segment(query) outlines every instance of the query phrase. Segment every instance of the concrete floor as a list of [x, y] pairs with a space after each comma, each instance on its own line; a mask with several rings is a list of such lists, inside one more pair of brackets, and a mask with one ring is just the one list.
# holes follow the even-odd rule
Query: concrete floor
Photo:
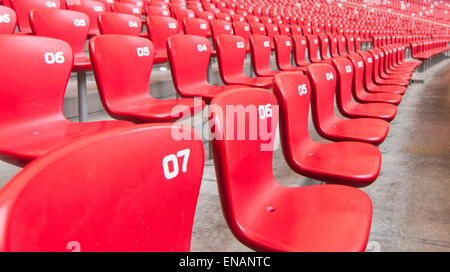
[[[381, 174], [373, 184], [363, 189], [371, 197], [373, 204], [373, 222], [367, 251], [450, 251], [450, 83], [450, 60], [448, 59], [421, 74], [415, 74], [416, 77], [424, 80], [424, 84], [411, 84], [403, 98], [397, 117], [391, 124], [391, 129], [388, 137], [380, 147], [383, 153]], [[222, 215], [213, 166], [208, 166], [211, 162], [206, 163], [193, 229], [191, 251], [249, 251], [251, 250], [237, 241], [231, 233]], [[274, 176], [282, 184], [288, 186], [306, 186], [319, 182], [297, 175], [285, 163], [280, 147], [274, 153]], [[0, 161], [0, 187], [7, 183], [20, 169]], [[104, 112], [90, 116], [90, 121], [110, 119]], [[323, 141], [314, 131], [310, 125], [312, 138]]]

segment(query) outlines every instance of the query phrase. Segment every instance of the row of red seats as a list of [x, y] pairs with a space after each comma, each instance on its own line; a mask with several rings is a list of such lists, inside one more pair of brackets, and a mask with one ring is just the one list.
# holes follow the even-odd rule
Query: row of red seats
[[411, 48], [412, 56], [413, 58], [423, 60], [428, 59], [435, 55], [448, 51], [450, 48], [448, 45], [448, 40], [436, 39], [432, 39], [434, 40], [427, 40], [419, 41], [411, 43]]
[[[26, 219], [45, 209], [48, 219], [39, 225], [42, 231], [30, 233], [4, 231], [3, 250], [59, 250], [70, 241], [79, 241], [85, 250], [188, 250], [199, 180], [201, 176], [202, 163], [196, 162], [191, 174], [184, 166], [178, 182], [193, 180], [185, 196], [169, 205], [160, 205], [157, 214], [186, 210], [187, 226], [180, 228], [171, 224], [170, 229], [177, 233], [183, 233], [183, 239], [172, 240], [166, 237], [153, 240], [140, 238], [132, 246], [127, 241], [138, 236], [156, 238], [146, 233], [148, 228], [136, 228], [136, 220], [116, 220], [111, 226], [107, 215], [116, 210], [116, 205], [101, 201], [100, 195], [105, 195], [104, 183], [94, 184], [93, 177], [117, 181], [107, 188], [118, 190], [128, 167], [143, 168], [132, 155], [141, 139], [156, 139], [152, 146], [147, 142], [145, 149], [152, 150], [155, 161], [162, 161], [164, 168], [152, 172], [156, 180], [143, 191], [170, 190], [171, 198], [162, 199], [166, 204], [180, 196], [174, 190], [160, 184], [168, 179], [175, 180], [181, 172], [164, 164], [189, 156], [183, 152], [191, 142], [192, 156], [202, 162], [204, 157], [200, 141], [174, 141], [169, 134], [173, 126], [157, 125], [146, 127], [124, 128], [132, 124], [122, 121], [108, 121], [88, 123], [72, 123], [63, 118], [61, 103], [72, 62], [71, 48], [64, 42], [48, 38], [11, 35], [0, 37], [1, 70], [0, 81], [9, 86], [0, 108], [8, 118], [1, 120], [5, 146], [1, 147], [3, 161], [24, 163], [42, 156], [7, 186], [0, 197], [4, 208], [10, 210], [6, 228], [20, 230], [27, 226]], [[371, 201], [363, 192], [353, 188], [333, 185], [308, 187], [300, 189], [280, 187], [273, 179], [271, 164], [271, 146], [276, 126], [277, 99], [269, 91], [236, 85], [214, 96], [211, 103], [211, 112], [216, 135], [212, 145], [225, 216], [233, 232], [240, 241], [257, 250], [332, 250], [364, 250], [370, 228], [371, 216]], [[367, 76], [381, 63], [399, 72], [410, 71], [416, 64], [401, 63], [401, 54], [395, 54], [395, 58], [379, 60], [375, 51], [370, 53], [351, 54], [346, 58], [334, 58], [331, 63], [310, 64], [307, 68], [307, 77], [300, 72], [281, 73], [266, 79], [272, 82], [280, 105], [282, 144], [286, 159], [294, 170], [301, 174], [331, 183], [345, 184], [358, 187], [367, 185], [374, 181], [380, 170], [381, 155], [378, 149], [369, 143], [379, 144], [386, 136], [390, 125], [384, 119], [392, 120], [397, 108], [388, 104], [360, 104], [362, 110], [379, 109], [363, 118], [341, 120], [333, 112], [335, 91], [339, 88], [342, 101], [348, 100], [351, 82], [362, 84], [362, 71]], [[90, 40], [90, 51], [101, 98], [108, 112], [115, 118], [131, 120], [136, 123], [155, 121], [140, 117], [154, 109], [147, 90], [154, 50], [149, 40], [138, 37], [115, 35], [103, 35]], [[208, 39], [190, 35], [176, 35], [169, 38], [168, 46], [174, 80], [181, 74], [187, 74], [178, 64], [182, 63], [189, 73], [189, 79], [196, 78], [192, 58], [205, 67], [208, 61], [203, 55], [209, 56]], [[257, 141], [228, 139], [226, 121], [219, 112], [219, 107], [225, 114], [229, 105], [254, 105], [259, 111], [244, 125], [249, 126], [254, 122], [267, 122], [268, 131], [258, 129]], [[219, 35], [216, 40], [220, 70], [223, 77], [242, 64], [246, 51], [242, 44], [243, 38], [231, 35]], [[28, 189], [34, 184], [40, 184], [51, 175], [66, 175], [71, 161], [90, 165], [90, 170], [69, 177], [75, 181], [56, 190], [53, 183]], [[308, 136], [308, 103], [312, 103], [314, 124], [320, 135], [337, 142], [324, 144], [313, 142]], [[113, 232], [125, 228], [135, 230], [122, 240], [111, 240], [111, 233], [98, 233], [107, 221]], [[93, 156], [84, 161], [85, 153], [107, 155], [120, 153], [124, 168], [111, 166], [117, 162]], [[65, 217], [74, 220], [83, 215], [84, 224], [69, 229], [65, 221], [60, 221], [61, 211], [65, 211]], [[82, 199], [92, 194], [99, 194], [90, 201], [78, 206], [78, 197], [69, 197], [69, 192], [80, 191], [86, 192]], [[148, 213], [148, 201], [142, 201], [134, 212], [139, 218]], [[91, 136], [52, 152], [54, 148], [86, 134]], [[155, 148], [159, 139], [172, 143], [168, 150]], [[391, 84], [404, 85], [403, 81], [390, 80], [385, 94], [393, 94]], [[318, 207], [310, 202], [311, 197], [323, 199], [327, 205]], [[142, 180], [142, 170], [135, 171], [126, 179]], [[48, 189], [59, 194], [44, 200], [35, 196], [44, 195]], [[79, 207], [68, 217], [65, 208], [75, 204]], [[89, 191], [79, 185], [81, 180], [90, 180]], [[158, 234], [162, 226], [144, 223]], [[146, 197], [121, 192], [135, 201]], [[187, 86], [194, 90], [204, 89], [193, 81]], [[175, 127], [180, 133], [195, 134], [192, 130]], [[108, 171], [107, 178], [100, 169], [116, 168], [121, 171]], [[48, 232], [57, 233], [50, 242], [45, 236]], [[21, 203], [33, 203], [32, 208], [23, 209]], [[26, 187], [28, 193], [20, 198], [15, 198]], [[62, 196], [68, 201], [63, 205], [56, 205]], [[56, 173], [44, 172], [49, 167], [59, 169]], [[332, 201], [325, 201], [331, 194], [340, 198]], [[86, 236], [86, 229], [93, 229], [94, 236]], [[269, 143], [267, 151], [260, 150], [263, 143]], [[347, 210], [351, 201], [358, 209]], [[98, 207], [97, 213], [90, 212], [93, 204]], [[129, 205], [122, 205], [119, 211], [127, 211]], [[308, 225], [304, 225], [303, 216], [309, 217]], [[243, 170], [241, 162], [244, 158], [248, 162]], [[14, 237], [26, 237], [15, 244]], [[95, 220], [100, 212], [104, 221]], [[86, 211], [93, 215], [87, 220], [85, 216]], [[109, 141], [116, 148], [106, 148]], [[256, 181], [251, 184], [242, 181], [250, 179]], [[130, 140], [137, 146], [129, 149]], [[206, 68], [200, 82], [204, 84]], [[104, 130], [125, 126], [109, 132]], [[249, 201], [254, 209], [247, 209]], [[155, 218], [153, 213], [145, 221]], [[119, 138], [114, 133], [128, 136]], [[346, 228], [350, 224], [359, 228]], [[46, 243], [36, 243], [45, 238]], [[181, 219], [170, 217], [175, 222]]]

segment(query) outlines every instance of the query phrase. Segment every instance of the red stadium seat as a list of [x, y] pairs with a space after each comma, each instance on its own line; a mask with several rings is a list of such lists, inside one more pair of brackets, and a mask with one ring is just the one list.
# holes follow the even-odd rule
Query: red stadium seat
[[328, 54], [329, 48], [329, 44], [330, 44], [328, 36], [324, 34], [320, 34], [319, 36], [318, 34], [320, 48], [319, 52], [322, 60], [330, 60], [330, 56]]
[[344, 35], [337, 35], [337, 45], [338, 51], [340, 56], [345, 56], [347, 55], [346, 46], [346, 39]]
[[234, 35], [237, 35], [244, 38], [246, 42], [247, 47], [247, 51], [250, 51], [249, 38], [250, 40], [251, 31], [250, 26], [248, 23], [239, 21], [234, 21], [233, 24]]
[[339, 57], [338, 48], [338, 39], [337, 35], [331, 34], [329, 34], [328, 37], [329, 37], [330, 45], [330, 53], [331, 57], [336, 58], [334, 57]]
[[307, 35], [308, 47], [308, 56], [311, 63], [319, 63], [323, 61], [320, 58], [319, 60], [318, 54], [319, 40], [317, 35]]
[[[385, 86], [385, 85], [398, 86], [408, 86], [409, 82], [409, 79], [402, 79], [391, 77], [387, 79], [385, 79], [381, 78], [380, 74], [380, 70], [382, 66], [380, 63], [380, 60], [379, 53], [372, 50], [368, 51], [372, 56], [373, 58], [373, 80], [375, 84]], [[363, 54], [368, 52], [362, 52]]]
[[347, 56], [352, 62], [354, 70], [353, 95], [356, 101], [361, 103], [374, 102], [380, 102], [389, 103], [397, 105], [401, 102], [402, 98], [400, 94], [389, 92], [384, 92], [372, 93], [368, 92], [365, 88], [364, 82], [365, 72], [365, 63], [363, 59], [360, 55], [355, 53]]
[[134, 15], [117, 13], [110, 12], [106, 12], [98, 16], [100, 17], [98, 19], [99, 24], [99, 28], [102, 35], [107, 34], [129, 35], [134, 36], [139, 36], [141, 32], [142, 26], [142, 22], [138, 17]]
[[213, 97], [219, 93], [226, 90], [238, 88], [243, 86], [230, 85], [218, 86], [211, 85], [207, 79], [207, 74], [208, 66], [211, 56], [211, 46], [209, 41], [207, 38], [191, 35], [176, 35], [169, 38], [167, 46], [172, 77], [175, 88], [182, 97], [201, 97], [206, 103], [210, 103]]
[[294, 46], [294, 60], [296, 65], [300, 67], [305, 67], [309, 65], [310, 63], [306, 61], [307, 40], [304, 36], [294, 35], [293, 34], [292, 39]]
[[15, 11], [8, 7], [4, 6], [0, 6], [0, 19], [1, 17], [0, 24], [0, 34], [12, 34], [15, 30], [17, 20]]
[[94, 72], [100, 95], [103, 104], [108, 114], [117, 119], [128, 120], [137, 123], [175, 121], [181, 118], [191, 117], [197, 112], [202, 110], [204, 103], [202, 100], [189, 98], [173, 99], [156, 99], [151, 96], [148, 89], [153, 62], [154, 51], [152, 43], [147, 39], [138, 37], [119, 35], [103, 35], [91, 40], [89, 44], [90, 54], [94, 68]]
[[280, 105], [280, 113], [281, 117], [280, 126], [281, 142], [283, 149], [283, 153], [289, 165], [293, 170], [302, 175], [329, 183], [342, 184], [358, 187], [369, 185], [376, 179], [379, 173], [381, 165], [381, 152], [373, 145], [366, 143], [348, 141], [344, 142], [321, 143], [313, 141], [309, 136], [308, 125], [308, 117], [311, 91], [311, 87], [308, 78], [304, 75], [292, 72], [279, 74], [274, 77], [274, 92]]
[[226, 21], [214, 19], [214, 20], [211, 21], [211, 28], [213, 39], [214, 41], [216, 37], [223, 34], [227, 34], [231, 35], [233, 34], [232, 31], [233, 31], [232, 27], [232, 23]]
[[170, 17], [160, 16], [148, 16], [146, 20], [147, 24], [148, 33], [149, 37], [153, 44], [155, 52], [154, 62], [157, 63], [167, 62], [168, 59], [166, 46], [167, 40], [170, 36], [178, 34], [179, 30], [177, 29], [180, 27], [175, 19]]
[[196, 18], [191, 18], [187, 17], [183, 19], [183, 21], [184, 33], [187, 34], [191, 35], [195, 35], [203, 37], [209, 37], [210, 33], [211, 33], [210, 26], [208, 22], [202, 19]]
[[0, 122], [0, 159], [16, 165], [22, 166], [43, 155], [55, 148], [83, 136], [99, 132], [110, 128], [132, 124], [131, 123], [118, 121], [108, 121], [81, 123], [71, 122], [64, 117], [63, 110], [63, 99], [69, 77], [72, 70], [73, 54], [69, 45], [63, 41], [45, 37], [2, 35], [0, 39], [0, 113], [1, 117]]
[[149, 6], [145, 7], [145, 12], [147, 16], [166, 16], [170, 17], [171, 14], [169, 9], [161, 7], [153, 6]]
[[[203, 170], [204, 158], [203, 144], [200, 140], [176, 140], [171, 136], [174, 130], [172, 124], [152, 124], [113, 129], [84, 138], [66, 145], [51, 152], [30, 164], [3, 188], [0, 194], [0, 209], [6, 213], [0, 220], [0, 251], [28, 251], [54, 252], [81, 251], [85, 252], [120, 251], [189, 251], [192, 229]], [[178, 126], [176, 132], [196, 135], [194, 129], [184, 126]]]
[[88, 31], [89, 36], [95, 36], [100, 35], [100, 31], [98, 25], [98, 16], [104, 12], [105, 12], [105, 5], [101, 2], [89, 0], [77, 0], [73, 1], [67, 0], [67, 9], [82, 12], [88, 15], [90, 23], [89, 28], [89, 33]]
[[216, 37], [215, 40], [218, 59], [220, 73], [222, 80], [225, 84], [229, 84], [246, 85], [254, 87], [270, 87], [272, 84], [272, 77], [249, 77], [244, 74], [243, 66], [246, 53], [245, 42], [244, 38], [234, 35], [228, 35], [224, 34]]
[[349, 118], [367, 117], [372, 118], [380, 118], [389, 121], [393, 120], [397, 112], [397, 107], [388, 103], [358, 103], [353, 100], [352, 95], [353, 76], [354, 72], [353, 66], [350, 60], [342, 57], [340, 58], [334, 58], [332, 61], [333, 65], [336, 70], [338, 78], [337, 96], [337, 105], [342, 115]]
[[17, 23], [21, 34], [31, 34], [32, 30], [30, 25], [29, 16], [31, 10], [41, 8], [53, 8], [58, 9], [60, 8], [60, 4], [59, 0], [10, 0], [13, 8], [17, 16]]
[[[237, 239], [254, 250], [264, 251], [364, 251], [369, 236], [372, 214], [372, 206], [370, 198], [363, 192], [355, 188], [339, 185], [318, 185], [296, 188], [282, 186], [274, 179], [272, 169], [273, 151], [278, 115], [278, 107], [276, 97], [268, 90], [248, 88], [224, 92], [214, 98], [211, 105], [211, 117], [214, 134], [212, 145], [217, 181], [224, 215], [229, 227]], [[243, 127], [230, 121], [236, 120], [245, 120]], [[251, 134], [247, 136], [240, 134], [247, 131]]]
[[255, 34], [256, 35], [251, 35], [250, 40], [251, 53], [252, 63], [252, 68], [256, 75], [261, 77], [268, 76], [273, 76], [278, 73], [280, 73], [280, 71], [273, 70], [270, 65], [271, 49], [270, 44], [270, 40], [268, 36]]
[[275, 45], [276, 61], [278, 69], [282, 71], [306, 71], [306, 67], [296, 67], [292, 65], [291, 60], [293, 45], [293, 43], [290, 37], [285, 35], [275, 35], [274, 38]]
[[143, 12], [143, 8], [133, 4], [120, 2], [114, 2], [116, 3], [112, 4], [112, 11], [114, 12], [133, 15], [140, 17], [141, 16]]
[[266, 35], [266, 30], [264, 24], [260, 23], [252, 23], [250, 24], [251, 28], [251, 31], [253, 35]]
[[361, 141], [377, 145], [383, 142], [386, 137], [390, 127], [388, 122], [384, 120], [372, 118], [366, 118], [344, 119], [338, 117], [334, 112], [334, 99], [337, 83], [337, 77], [336, 72], [332, 65], [324, 63], [325, 64], [313, 64], [308, 66], [308, 75], [310, 79], [313, 91], [311, 107], [314, 124], [317, 132], [324, 138], [334, 141]]

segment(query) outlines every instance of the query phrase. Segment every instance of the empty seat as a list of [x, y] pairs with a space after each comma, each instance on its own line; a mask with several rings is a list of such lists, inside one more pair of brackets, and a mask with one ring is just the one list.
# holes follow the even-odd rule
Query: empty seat
[[317, 132], [324, 138], [335, 141], [346, 141], [346, 140], [367, 142], [376, 145], [380, 144], [386, 137], [390, 127], [388, 122], [384, 120], [372, 118], [363, 118], [347, 119], [339, 118], [334, 112], [334, 100], [337, 83], [337, 77], [336, 72], [332, 65], [324, 63], [320, 64], [309, 65], [307, 69], [311, 83], [313, 92], [311, 105], [314, 124]]
[[324, 34], [320, 34], [319, 36], [318, 34], [319, 40], [320, 50], [319, 50], [322, 60], [329, 60], [330, 58], [329, 54], [328, 56], [329, 46], [329, 40], [328, 36]]
[[89, 25], [89, 30], [88, 34], [91, 36], [95, 36], [100, 35], [100, 31], [98, 25], [98, 16], [104, 12], [105, 12], [105, 7], [103, 3], [101, 2], [89, 0], [78, 0], [76, 1], [70, 2], [72, 3], [67, 2], [67, 9], [82, 12], [88, 15], [89, 17], [90, 24]]
[[16, 23], [17, 20], [15, 11], [8, 7], [4, 6], [0, 6], [0, 19], [1, 17], [0, 24], [0, 34], [11, 34], [15, 31]]
[[252, 34], [261, 35], [266, 35], [266, 30], [264, 24], [260, 23], [251, 23], [250, 26], [251, 26], [251, 30]]
[[[30, 251], [53, 252], [82, 251], [86, 252], [117, 251], [189, 251], [193, 223], [203, 170], [204, 158], [203, 146], [201, 140], [176, 140], [172, 137], [173, 129], [172, 124], [150, 124], [114, 129], [75, 141], [51, 152], [29, 165], [5, 186], [0, 193], [0, 209], [6, 213], [0, 220], [0, 251]], [[185, 126], [179, 126], [176, 133], [197, 134], [193, 129]]]
[[71, 122], [64, 117], [63, 110], [63, 99], [69, 77], [72, 70], [73, 56], [71, 47], [63, 41], [45, 37], [4, 35], [0, 37], [0, 98], [0, 132], [0, 159], [17, 165], [22, 166], [55, 148], [83, 136], [99, 132], [110, 128], [127, 125], [132, 123], [119, 121], [108, 121], [81, 123]]
[[250, 42], [251, 52], [252, 66], [253, 70], [257, 76], [263, 77], [264, 76], [273, 76], [281, 71], [272, 70], [270, 64], [270, 59], [272, 51], [270, 45], [270, 39], [268, 36], [255, 34], [250, 36]]
[[307, 35], [308, 47], [308, 56], [311, 63], [319, 63], [323, 61], [320, 59], [319, 58], [319, 54], [318, 50], [319, 46], [319, 40], [317, 35]]
[[220, 73], [222, 80], [225, 84], [229, 84], [246, 85], [254, 87], [270, 87], [272, 84], [272, 77], [249, 77], [245, 75], [243, 69], [246, 51], [244, 38], [234, 35], [229, 35], [223, 34], [215, 38]]
[[207, 71], [211, 56], [211, 45], [208, 39], [203, 37], [192, 35], [176, 35], [169, 38], [167, 43], [169, 59], [173, 82], [176, 90], [182, 97], [201, 97], [208, 104], [214, 96], [223, 91], [236, 88], [243, 87], [234, 85], [215, 86], [209, 83], [207, 79]]
[[345, 56], [347, 55], [346, 48], [346, 39], [344, 35], [337, 35], [337, 41], [338, 39], [337, 45], [338, 51], [340, 56]]
[[141, 5], [141, 7], [130, 3], [116, 2], [112, 4], [112, 11], [115, 12], [120, 13], [133, 15], [141, 17], [140, 16], [142, 15], [143, 11], [143, 7]]
[[336, 95], [337, 105], [342, 115], [349, 118], [366, 117], [383, 119], [390, 122], [396, 115], [397, 111], [397, 107], [388, 103], [358, 103], [352, 99], [353, 79], [354, 69], [350, 60], [346, 58], [340, 58], [336, 58], [332, 60], [333, 65], [336, 70], [338, 78], [338, 85]]
[[175, 19], [170, 17], [160, 16], [148, 16], [146, 20], [147, 24], [148, 33], [149, 37], [153, 44], [155, 52], [154, 59], [154, 63], [160, 63], [165, 62], [168, 60], [166, 44], [167, 40], [170, 36], [178, 34], [178, 28], [180, 27]]
[[300, 67], [305, 67], [309, 65], [310, 63], [306, 61], [306, 57], [307, 41], [306, 37], [297, 35], [292, 35], [292, 39], [294, 46], [294, 60], [296, 65]]
[[141, 32], [142, 26], [142, 22], [138, 17], [134, 15], [108, 12], [99, 15], [98, 23], [99, 21], [99, 27], [101, 34], [111, 34], [126, 35], [139, 36]]
[[174, 99], [156, 99], [151, 96], [149, 92], [150, 78], [153, 62], [154, 51], [152, 43], [147, 39], [138, 37], [119, 35], [103, 35], [91, 40], [89, 46], [95, 76], [102, 102], [108, 114], [117, 119], [128, 120], [136, 123], [174, 121], [179, 119], [193, 116], [195, 113], [201, 111], [204, 105], [203, 101], [199, 99], [186, 98]]
[[353, 92], [353, 96], [355, 100], [361, 103], [374, 102], [382, 102], [394, 104], [396, 105], [400, 103], [403, 97], [399, 94], [391, 92], [384, 92], [372, 93], [368, 92], [365, 88], [364, 82], [365, 72], [365, 63], [363, 59], [359, 54], [354, 53], [347, 56], [352, 62], [354, 70]]
[[386, 79], [381, 77], [380, 72], [381, 67], [379, 53], [372, 50], [371, 50], [367, 52], [361, 52], [362, 54], [367, 53], [371, 54], [373, 58], [373, 82], [378, 85], [387, 86], [385, 85], [398, 86], [408, 86], [409, 82], [409, 79], [403, 79], [395, 78], [392, 76]]
[[328, 37], [329, 37], [330, 47], [330, 53], [331, 57], [336, 58], [334, 57], [339, 57], [338, 48], [338, 40], [337, 35], [331, 34], [329, 34]]
[[276, 75], [274, 78], [274, 84], [273, 91], [276, 96], [280, 106], [280, 126], [281, 144], [284, 156], [290, 167], [299, 174], [330, 183], [343, 184], [358, 187], [369, 185], [376, 179], [379, 173], [381, 165], [381, 152], [373, 145], [366, 143], [345, 141], [345, 142], [320, 143], [312, 140], [309, 135], [308, 126], [308, 119], [311, 91], [311, 87], [308, 78], [304, 75], [290, 72]]
[[276, 61], [277, 66], [279, 70], [284, 71], [304, 71], [307, 69], [304, 67], [296, 67], [292, 65], [292, 60], [291, 62], [292, 57], [293, 43], [290, 37], [285, 35], [275, 35], [274, 38], [275, 45]]
[[[371, 199], [363, 192], [353, 187], [338, 185], [318, 185], [296, 188], [282, 186], [274, 179], [272, 170], [273, 150], [278, 117], [278, 107], [276, 97], [268, 90], [248, 88], [224, 92], [214, 98], [211, 105], [211, 118], [214, 128], [212, 147], [216, 173], [223, 213], [230, 229], [237, 239], [250, 248], [261, 251], [364, 251], [370, 230], [372, 214]], [[232, 122], [235, 120], [244, 120], [240, 123]]]
[[211, 29], [213, 38], [213, 42], [214, 41], [216, 37], [223, 34], [227, 34], [231, 35], [233, 30], [232, 29], [232, 23], [226, 21], [214, 19], [214, 20], [211, 21]]
[[239, 21], [235, 21], [234, 23], [233, 21], [233, 26], [234, 34], [244, 38], [245, 42], [246, 40], [246, 45], [247, 51], [250, 51], [250, 48], [249, 41], [251, 33], [250, 26], [248, 23]]
[[191, 35], [195, 35], [203, 37], [209, 37], [211, 33], [210, 27], [208, 22], [202, 19], [196, 18], [191, 18], [187, 17], [183, 19], [183, 21], [184, 33], [187, 34]]
[[17, 18], [17, 23], [21, 34], [31, 34], [32, 31], [30, 26], [29, 17], [31, 10], [41, 8], [51, 8], [60, 9], [60, 0], [11, 0], [11, 4], [16, 14]]
[[171, 14], [169, 9], [167, 8], [160, 7], [156, 6], [146, 6], [145, 8], [145, 12], [147, 16], [166, 16], [170, 17]]

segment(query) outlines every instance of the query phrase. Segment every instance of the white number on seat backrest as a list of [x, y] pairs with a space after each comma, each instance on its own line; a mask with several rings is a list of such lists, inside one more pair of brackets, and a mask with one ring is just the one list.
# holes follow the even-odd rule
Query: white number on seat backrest
[[74, 25], [78, 27], [85, 27], [86, 25], [86, 21], [83, 19], [74, 19]]
[[138, 28], [138, 22], [136, 21], [129, 21], [128, 24], [129, 27], [132, 28]]
[[52, 64], [57, 63], [59, 64], [64, 63], [65, 59], [64, 58], [63, 52], [55, 52], [57, 53], [50, 52], [46, 52], [44, 55], [45, 62], [48, 64]]
[[259, 117], [260, 119], [264, 119], [272, 116], [272, 113], [271, 104], [266, 104], [268, 105], [259, 105], [258, 107]]
[[168, 23], [168, 28], [171, 29], [176, 29], [176, 24], [174, 23]]
[[[170, 154], [164, 157], [162, 162], [164, 175], [166, 179], [171, 179], [176, 177], [179, 173], [179, 167], [178, 158], [183, 157], [182, 168], [181, 166], [182, 172], [187, 172], [187, 167], [190, 151], [190, 149], [179, 150], [176, 154]], [[171, 163], [173, 169], [171, 170], [170, 171], [169, 163]]]
[[0, 15], [0, 23], [9, 23], [11, 22], [10, 15], [8, 14], [3, 14], [5, 15]]
[[200, 29], [205, 30], [207, 29], [207, 25], [205, 24], [200, 24]]
[[301, 84], [303, 85], [299, 85], [298, 88], [298, 92], [300, 96], [301, 96], [307, 93], [307, 89], [306, 84]]
[[236, 44], [237, 48], [244, 48], [245, 47], [244, 42], [237, 42]]
[[137, 50], [137, 54], [139, 57], [148, 56], [150, 55], [149, 47], [138, 47]]
[[327, 74], [326, 72], [326, 77], [327, 81], [333, 80], [334, 78], [334, 76], [332, 72], [328, 72]]
[[103, 11], [103, 7], [101, 6], [94, 6], [94, 11], [97, 12], [102, 12]]
[[47, 7], [52, 8], [54, 7], [55, 9], [57, 6], [55, 2], [47, 1], [46, 4]]
[[134, 14], [139, 14], [140, 13], [140, 9], [138, 8], [133, 8], [132, 11]]
[[352, 69], [350, 65], [346, 65], [348, 66], [345, 66], [346, 72], [348, 73], [352, 72]]
[[199, 52], [206, 51], [207, 51], [207, 49], [206, 44], [199, 44], [198, 43], [197, 48]]

